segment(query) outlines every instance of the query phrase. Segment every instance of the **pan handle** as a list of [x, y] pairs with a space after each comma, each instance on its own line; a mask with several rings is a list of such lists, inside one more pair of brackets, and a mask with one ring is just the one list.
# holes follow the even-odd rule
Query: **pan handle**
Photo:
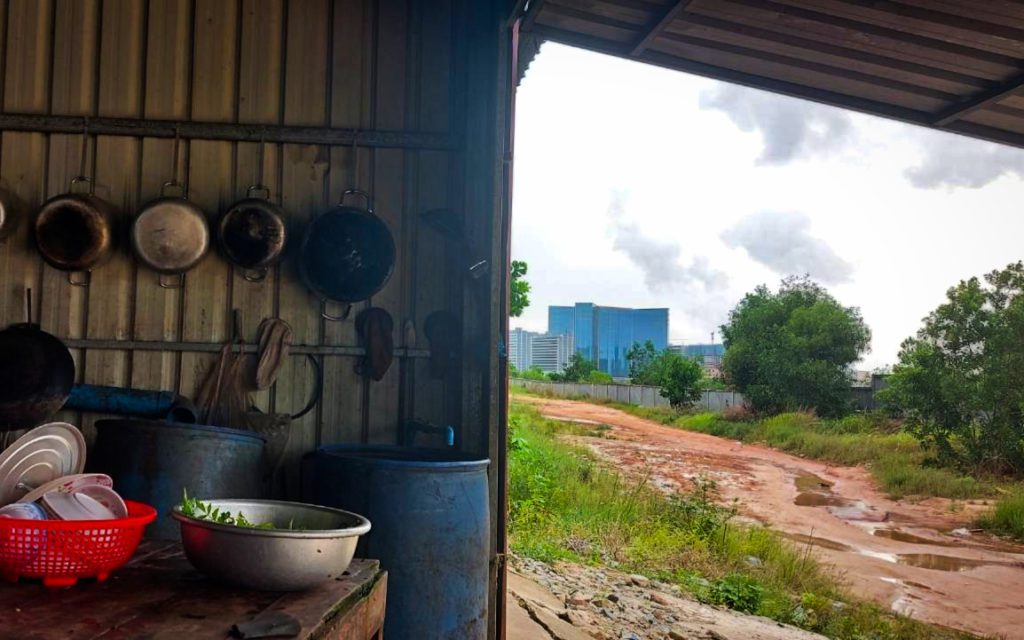
[[256, 194], [263, 193], [264, 195], [262, 199], [270, 200], [271, 192], [270, 188], [264, 185], [256, 184], [248, 187], [246, 195], [249, 197], [256, 193]]
[[263, 282], [266, 278], [268, 274], [268, 267], [263, 267], [259, 269], [247, 269], [243, 270], [243, 277], [246, 281], [256, 283]]
[[329, 321], [344, 321], [349, 317], [352, 305], [349, 303], [344, 304], [341, 315], [335, 316], [332, 315], [327, 312], [327, 299], [321, 299], [321, 317]]
[[94, 191], [93, 181], [89, 177], [83, 176], [76, 176], [70, 181], [69, 192], [74, 193], [76, 185], [84, 182], [87, 186], [86, 194], [92, 195]]
[[183, 199], [187, 199], [187, 189], [182, 183], [174, 180], [163, 183], [163, 184], [160, 190], [161, 197], [167, 197], [167, 191], [172, 188], [176, 188], [180, 190], [179, 197]]
[[362, 196], [365, 201], [365, 207], [366, 211], [372, 214], [374, 211], [372, 199], [368, 193], [362, 190], [356, 189], [347, 189], [343, 191], [338, 203], [343, 206], [346, 196], [351, 195], [357, 195]]
[[[69, 284], [73, 286], [84, 287], [88, 287], [91, 283], [91, 271], [84, 271], [76, 272], [72, 271], [67, 273], [67, 279]], [[74, 278], [75, 273], [82, 273], [82, 279], [76, 281]]]
[[[185, 273], [171, 274], [164, 274], [162, 273], [158, 275], [158, 283], [161, 288], [168, 289], [180, 289], [185, 287]], [[177, 281], [169, 281], [165, 279], [165, 275], [177, 275]]]

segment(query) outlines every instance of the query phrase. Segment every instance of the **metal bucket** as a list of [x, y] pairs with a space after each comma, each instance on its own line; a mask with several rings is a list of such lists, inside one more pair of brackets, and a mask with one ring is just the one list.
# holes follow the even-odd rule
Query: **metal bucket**
[[342, 508], [368, 517], [374, 528], [359, 542], [358, 556], [379, 559], [389, 575], [384, 637], [400, 640], [473, 640], [487, 637], [489, 555], [488, 460], [463, 457], [454, 452], [387, 446], [356, 446], [329, 446], [305, 457], [303, 472], [304, 501]]
[[170, 516], [171, 507], [181, 502], [183, 489], [187, 489], [189, 495], [203, 499], [226, 498], [262, 498], [261, 465], [265, 440], [260, 436], [250, 432], [211, 426], [143, 420], [101, 420], [96, 422], [97, 438], [90, 452], [88, 468], [92, 471], [106, 473], [112, 477], [115, 489], [125, 498], [151, 504], [158, 512], [158, 520], [147, 528], [147, 537], [180, 540], [180, 526]]

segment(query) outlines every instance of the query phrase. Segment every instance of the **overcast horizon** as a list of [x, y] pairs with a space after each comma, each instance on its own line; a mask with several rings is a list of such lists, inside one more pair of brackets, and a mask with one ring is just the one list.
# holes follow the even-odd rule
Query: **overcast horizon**
[[895, 363], [900, 342], [917, 331], [924, 316], [944, 300], [949, 286], [1021, 259], [1024, 224], [1015, 209], [1021, 205], [1024, 151], [549, 43], [532, 63], [518, 91], [512, 239], [512, 258], [528, 262], [531, 306], [511, 326], [544, 332], [548, 306], [587, 302], [609, 306], [670, 308], [670, 343], [706, 342], [745, 293], [762, 283], [776, 289], [783, 276], [807, 274], [825, 286], [842, 304], [859, 307], [873, 333], [872, 350], [861, 363], [865, 369]]

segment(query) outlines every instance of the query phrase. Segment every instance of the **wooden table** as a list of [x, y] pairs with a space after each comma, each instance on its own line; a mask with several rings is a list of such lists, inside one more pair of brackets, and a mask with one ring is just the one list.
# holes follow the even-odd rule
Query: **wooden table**
[[243, 590], [220, 585], [201, 576], [189, 565], [177, 543], [143, 542], [132, 561], [104, 582], [84, 581], [67, 590], [47, 591], [39, 583], [0, 584], [0, 639], [5, 640], [173, 640], [229, 639], [232, 626], [278, 610], [294, 617], [301, 625], [300, 640], [382, 640], [387, 578], [376, 560], [354, 560], [345, 575], [309, 591], [283, 594]]

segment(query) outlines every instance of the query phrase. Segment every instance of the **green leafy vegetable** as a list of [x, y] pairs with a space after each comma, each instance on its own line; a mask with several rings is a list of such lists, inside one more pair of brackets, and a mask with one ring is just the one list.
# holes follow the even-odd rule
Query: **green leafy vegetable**
[[[223, 511], [209, 503], [205, 503], [196, 498], [189, 498], [187, 490], [183, 488], [183, 498], [181, 506], [181, 513], [188, 517], [227, 525], [247, 528], [270, 529], [275, 528], [272, 522], [266, 522], [257, 524], [250, 522], [240, 511], [236, 516], [228, 511]], [[294, 529], [294, 522], [289, 522], [288, 529]]]

